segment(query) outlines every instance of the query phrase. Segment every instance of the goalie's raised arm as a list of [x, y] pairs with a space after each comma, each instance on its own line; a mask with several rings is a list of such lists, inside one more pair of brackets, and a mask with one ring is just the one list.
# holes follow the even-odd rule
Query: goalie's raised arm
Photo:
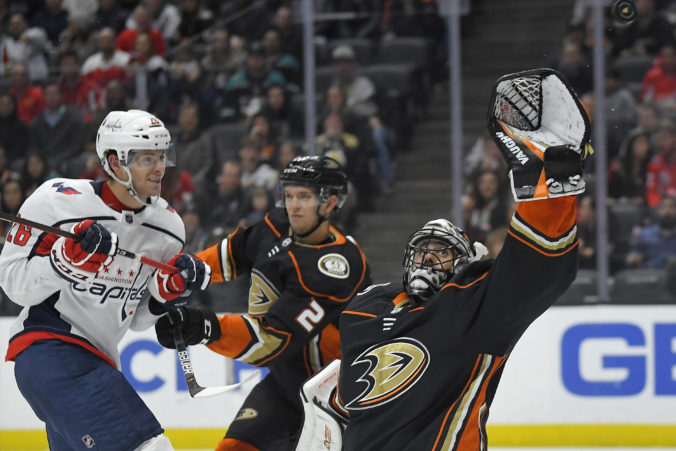
[[583, 159], [593, 152], [589, 143], [589, 120], [586, 110], [564, 78], [557, 72], [551, 69], [538, 69], [503, 76], [494, 85], [488, 115], [488, 128], [508, 164], [512, 194], [516, 202], [580, 194], [584, 192]]

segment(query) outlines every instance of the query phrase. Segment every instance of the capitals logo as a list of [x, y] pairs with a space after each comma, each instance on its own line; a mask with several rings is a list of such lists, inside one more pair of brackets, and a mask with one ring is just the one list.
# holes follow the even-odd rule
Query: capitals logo
[[65, 186], [63, 182], [53, 183], [52, 188], [56, 188], [56, 192], [68, 195], [80, 194], [82, 193], [78, 191], [71, 187], [67, 186]]
[[344, 404], [349, 409], [366, 409], [386, 404], [404, 393], [419, 381], [429, 365], [430, 358], [429, 353], [425, 346], [417, 340], [407, 337], [403, 337], [377, 344], [364, 351], [351, 363], [352, 367], [359, 365], [368, 365], [357, 381], [366, 384], [364, 389], [358, 396]]

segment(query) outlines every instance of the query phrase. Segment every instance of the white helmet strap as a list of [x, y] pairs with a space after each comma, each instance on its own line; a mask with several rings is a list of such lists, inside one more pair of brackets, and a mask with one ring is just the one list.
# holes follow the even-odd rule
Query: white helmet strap
[[[108, 174], [111, 178], [125, 187], [130, 195], [142, 205], [146, 205], [147, 201], [140, 199], [136, 190], [133, 185], [133, 180], [131, 172], [127, 166], [122, 164], [118, 157], [120, 167], [124, 170], [127, 176], [127, 181], [124, 181], [117, 177], [111, 167], [107, 160], [108, 156], [106, 156], [106, 164], [104, 168]], [[149, 196], [151, 204], [155, 202], [159, 198], [159, 194], [158, 196]]]

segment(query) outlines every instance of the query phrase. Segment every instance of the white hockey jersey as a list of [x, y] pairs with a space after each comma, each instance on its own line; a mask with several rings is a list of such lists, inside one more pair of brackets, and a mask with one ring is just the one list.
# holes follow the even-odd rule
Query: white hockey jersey
[[[10, 299], [24, 308], [10, 329], [10, 340], [6, 360], [10, 360], [36, 340], [47, 339], [58, 339], [80, 345], [103, 358], [116, 367], [120, 367], [118, 343], [128, 329], [142, 330], [154, 325], [157, 318], [148, 311], [147, 300], [141, 301], [146, 290], [146, 283], [154, 268], [119, 255], [89, 284], [71, 283], [59, 276], [51, 266], [49, 253], [53, 240], [46, 239], [47, 233], [27, 226], [14, 224], [9, 233], [0, 257], [0, 285]], [[121, 209], [122, 205], [103, 182], [71, 179], [51, 179], [42, 184], [23, 204], [19, 213], [21, 217], [69, 231], [73, 225], [85, 219], [94, 219], [118, 235], [120, 248], [161, 261], [166, 262], [182, 250], [186, 237], [181, 217], [162, 199], [135, 211]]]

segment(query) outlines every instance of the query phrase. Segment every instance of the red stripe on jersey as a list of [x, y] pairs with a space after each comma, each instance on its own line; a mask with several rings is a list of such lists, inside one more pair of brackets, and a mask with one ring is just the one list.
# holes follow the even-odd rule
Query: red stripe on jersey
[[48, 233], [42, 239], [35, 252], [38, 255], [49, 255], [52, 247], [55, 241], [59, 238], [56, 234]]
[[115, 368], [116, 366], [112, 359], [92, 345], [74, 337], [71, 337], [49, 332], [29, 332], [20, 336], [9, 343], [5, 361], [14, 361], [16, 356], [36, 341], [41, 340], [55, 339], [81, 346], [99, 357]]

